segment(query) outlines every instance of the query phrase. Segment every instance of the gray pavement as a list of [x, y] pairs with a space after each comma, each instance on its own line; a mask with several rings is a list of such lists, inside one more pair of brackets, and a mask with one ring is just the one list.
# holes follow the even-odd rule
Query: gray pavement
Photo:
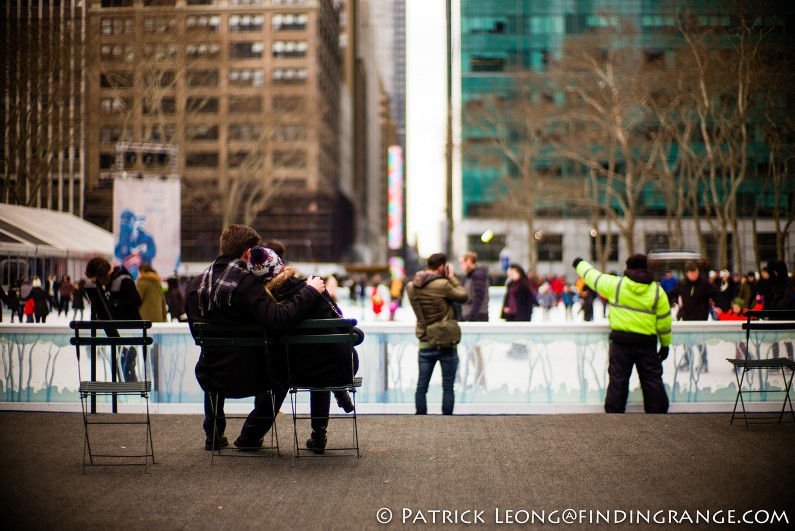
[[[94, 467], [81, 476], [82, 417], [74, 413], [0, 412], [0, 486], [0, 513], [4, 529], [158, 529], [368, 529], [436, 526], [452, 529], [470, 527], [493, 528], [524, 520], [533, 511], [551, 520], [528, 522], [522, 528], [555, 529], [555, 510], [579, 510], [573, 528], [682, 528], [666, 519], [664, 524], [637, 524], [637, 514], [669, 518], [672, 510], [678, 520], [686, 514], [695, 522], [683, 527], [697, 529], [724, 528], [731, 509], [735, 518], [772, 516], [764, 511], [785, 511], [789, 522], [795, 521], [795, 490], [793, 486], [795, 430], [793, 423], [756, 425], [748, 432], [742, 424], [729, 425], [729, 414], [648, 416], [643, 414], [613, 415], [595, 414], [527, 416], [364, 416], [360, 417], [361, 458], [301, 459], [293, 466], [287, 450], [278, 458], [217, 460], [212, 467], [204, 449], [200, 415], [157, 415], [152, 418], [157, 463], [145, 475], [142, 467]], [[292, 424], [283, 414], [278, 421], [282, 445], [290, 449]], [[378, 523], [379, 509], [390, 509], [393, 520], [386, 526]], [[335, 438], [343, 438], [349, 424], [331, 424]], [[135, 427], [129, 446], [144, 442], [140, 427]], [[97, 444], [122, 445], [106, 434], [97, 436]], [[610, 517], [610, 524], [595, 525], [598, 511]], [[710, 523], [696, 520], [696, 511], [710, 514]], [[625, 522], [614, 524], [624, 511]], [[773, 529], [781, 525], [756, 525]]]

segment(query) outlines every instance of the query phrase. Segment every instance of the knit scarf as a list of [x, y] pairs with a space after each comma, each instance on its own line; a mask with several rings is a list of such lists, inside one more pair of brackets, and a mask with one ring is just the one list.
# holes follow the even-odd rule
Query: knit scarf
[[238, 259], [229, 262], [225, 269], [217, 279], [213, 279], [213, 271], [215, 262], [204, 272], [198, 292], [200, 311], [202, 315], [223, 304], [230, 306], [232, 294], [244, 277], [249, 273], [246, 263]]

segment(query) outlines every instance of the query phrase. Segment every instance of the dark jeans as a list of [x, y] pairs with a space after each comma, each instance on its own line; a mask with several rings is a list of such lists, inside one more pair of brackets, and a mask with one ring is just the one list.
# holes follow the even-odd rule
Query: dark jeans
[[428, 348], [419, 350], [419, 374], [415, 398], [416, 414], [427, 414], [427, 407], [426, 396], [429, 384], [436, 362], [440, 362], [442, 374], [442, 414], [452, 415], [454, 406], [454, 385], [459, 359], [455, 346], [447, 348]]
[[[261, 394], [254, 397], [254, 408], [245, 421], [239, 436], [247, 442], [255, 442], [262, 438], [270, 429], [273, 423], [274, 411], [272, 407], [270, 394]], [[213, 414], [211, 404], [211, 393], [205, 393], [204, 404], [205, 417], [203, 425], [207, 440], [211, 440], [213, 435]], [[225, 433], [226, 421], [224, 410], [225, 399], [222, 395], [218, 400], [218, 416], [217, 420], [219, 437]], [[275, 412], [279, 411], [287, 393], [287, 387], [280, 387], [273, 390], [275, 406]]]
[[667, 413], [669, 402], [662, 379], [662, 364], [658, 356], [656, 345], [652, 346], [623, 343], [611, 340], [609, 350], [609, 381], [605, 403], [605, 412], [610, 413], [624, 413], [629, 393], [629, 382], [633, 366], [637, 367], [638, 375], [640, 379], [644, 401], [644, 408], [647, 413]]

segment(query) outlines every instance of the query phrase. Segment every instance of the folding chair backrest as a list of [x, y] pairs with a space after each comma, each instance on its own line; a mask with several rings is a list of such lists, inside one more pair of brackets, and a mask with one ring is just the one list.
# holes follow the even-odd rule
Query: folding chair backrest
[[194, 333], [196, 346], [197, 345], [203, 348], [211, 347], [258, 347], [267, 348], [267, 333], [265, 328], [260, 325], [251, 325], [231, 326], [197, 322], [192, 325]]
[[291, 328], [283, 335], [282, 342], [286, 348], [288, 364], [288, 371], [291, 370], [289, 362], [290, 358], [289, 351], [291, 346], [302, 345], [344, 345], [351, 354], [350, 360], [351, 364], [350, 378], [353, 382], [353, 348], [359, 337], [353, 330], [357, 323], [356, 319], [334, 318], [327, 319], [309, 319], [302, 321]]
[[[70, 338], [70, 344], [75, 345], [78, 362], [80, 361], [80, 347], [84, 346], [93, 347], [102, 346], [121, 347], [132, 346], [142, 346], [142, 352], [145, 375], [147, 371], [147, 347], [153, 344], [153, 339], [146, 331], [152, 327], [151, 321], [139, 320], [95, 320], [91, 321], [70, 321], [70, 328], [74, 330], [74, 336]], [[139, 331], [141, 335], [120, 335], [119, 330]], [[89, 335], [80, 335], [81, 330], [89, 331]], [[99, 331], [104, 332], [104, 336], [96, 335]]]
[[[749, 346], [750, 338], [750, 332], [753, 330], [769, 330], [773, 331], [790, 330], [795, 330], [795, 310], [753, 310], [746, 312], [746, 322], [742, 324], [742, 329], [746, 331], [746, 346]], [[783, 321], [792, 321], [790, 322], [781, 322]]]

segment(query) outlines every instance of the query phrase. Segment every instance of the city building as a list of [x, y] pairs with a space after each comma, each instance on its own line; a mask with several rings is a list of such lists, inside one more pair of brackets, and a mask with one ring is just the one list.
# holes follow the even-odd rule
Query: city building
[[85, 160], [84, 153], [83, 98], [85, 61], [84, 56], [86, 4], [80, 0], [43, 1], [33, 0], [6, 0], [0, 8], [0, 43], [4, 67], [0, 73], [2, 100], [0, 107], [0, 142], [2, 146], [2, 178], [0, 182], [0, 203], [50, 209], [82, 216], [84, 209], [83, 199]]
[[[340, 108], [341, 64], [337, 8], [332, 0], [87, 0], [89, 45], [88, 61], [86, 179], [86, 219], [110, 229], [112, 184], [120, 169], [117, 147], [126, 141], [144, 150], [123, 154], [125, 175], [147, 177], [177, 173], [182, 181], [182, 261], [191, 262], [211, 260], [217, 253], [217, 237], [227, 223], [250, 223], [266, 238], [284, 241], [291, 261], [338, 261], [353, 245], [353, 202], [342, 190], [340, 171]], [[156, 152], [146, 152], [145, 146], [156, 148]]]
[[[791, 141], [775, 145], [762, 119], [748, 111], [731, 134], [746, 131], [743, 152], [732, 153], [729, 141], [705, 141], [700, 130], [689, 132], [690, 138], [668, 141], [658, 162], [648, 165], [659, 173], [647, 175], [637, 162], [644, 154], [636, 155], [659, 138], [660, 120], [650, 119], [656, 95], [627, 111], [624, 124], [639, 116], [639, 123], [609, 137], [620, 142], [620, 134], [647, 135], [645, 145], [634, 136], [626, 144], [634, 157], [616, 156], [622, 146], [600, 160], [593, 154], [609, 142], [595, 130], [590, 143], [585, 135], [576, 150], [565, 143], [567, 135], [575, 135], [580, 123], [561, 113], [575, 99], [602, 98], [600, 91], [615, 79], [608, 77], [578, 94], [576, 77], [562, 78], [579, 68], [580, 79], [594, 74], [593, 65], [601, 65], [610, 76], [619, 77], [618, 67], [635, 66], [625, 77], [662, 83], [686, 70], [697, 71], [690, 46], [702, 46], [703, 57], [732, 56], [762, 34], [760, 53], [749, 58], [747, 68], [764, 67], [763, 60], [771, 57], [790, 67], [749, 77], [750, 81], [780, 79], [778, 102], [768, 117], [782, 125], [792, 123], [791, 82], [783, 82], [792, 65], [795, 28], [795, 4], [737, 2], [728, 0], [676, 1], [627, 0], [611, 1], [449, 0], [452, 60], [450, 64], [453, 147], [452, 208], [449, 216], [455, 253], [471, 248], [493, 265], [521, 262], [540, 274], [567, 272], [574, 256], [583, 256], [620, 271], [627, 254], [669, 248], [702, 250], [713, 266], [745, 271], [777, 257], [777, 249], [790, 264], [795, 264], [793, 225], [794, 179], [784, 163], [773, 168], [771, 153], [791, 152]], [[684, 144], [705, 164], [702, 174], [714, 173], [693, 186], [699, 193], [680, 192], [684, 215], [672, 222], [678, 200], [667, 197], [659, 184], [665, 171], [670, 171], [670, 182], [681, 184], [685, 170], [675, 164]], [[586, 184], [607, 189], [611, 179], [628, 188], [634, 183], [619, 180], [633, 172], [646, 180], [628, 204], [605, 196], [628, 197], [623, 189], [582, 196]], [[591, 66], [570, 63], [578, 42], [592, 60]], [[744, 113], [734, 94], [722, 94], [719, 102]], [[719, 163], [702, 155], [710, 148], [732, 155]], [[705, 132], [718, 121], [707, 116]], [[697, 92], [696, 87], [683, 87], [680, 93]], [[623, 40], [608, 40], [623, 31]], [[614, 100], [606, 108], [619, 109]], [[708, 190], [714, 181], [718, 191]]]

